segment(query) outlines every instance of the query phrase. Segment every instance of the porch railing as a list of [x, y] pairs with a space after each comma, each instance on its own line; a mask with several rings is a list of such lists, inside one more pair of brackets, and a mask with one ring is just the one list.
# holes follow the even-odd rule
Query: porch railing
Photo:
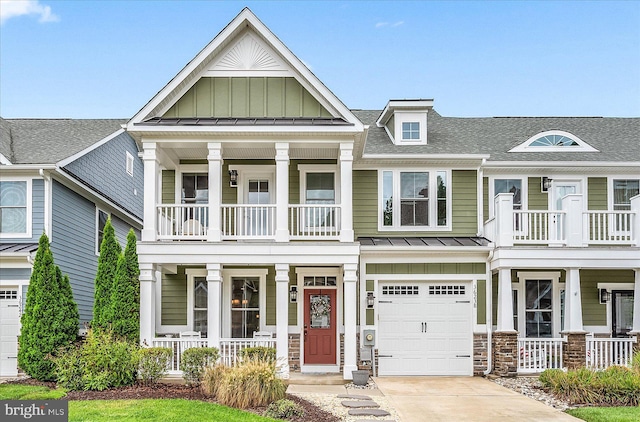
[[208, 343], [207, 339], [195, 339], [173, 338], [154, 338], [152, 344], [153, 347], [166, 347], [171, 349], [173, 358], [170, 363], [168, 370], [169, 374], [181, 373], [180, 367], [181, 357], [185, 350], [196, 347], [207, 347]]
[[276, 204], [257, 205], [243, 204], [225, 204], [221, 206], [222, 224], [222, 239], [256, 239], [273, 238], [275, 235]]
[[204, 204], [163, 204], [157, 206], [158, 240], [176, 239], [206, 239], [208, 224], [208, 205]]
[[631, 211], [604, 211], [587, 211], [583, 213], [583, 227], [584, 231], [583, 236], [589, 244], [635, 244], [638, 229], [634, 225], [635, 212]]
[[276, 348], [276, 338], [222, 338], [220, 341], [220, 356], [221, 362], [227, 366], [231, 366], [236, 363], [236, 362], [240, 356], [241, 351], [246, 348], [262, 346], [263, 347], [269, 347]]
[[518, 373], [538, 373], [548, 369], [559, 369], [563, 368], [563, 347], [565, 340], [564, 338], [518, 338]]
[[297, 239], [338, 239], [340, 233], [341, 211], [340, 205], [330, 204], [323, 205], [319, 204], [301, 204], [297, 205], [289, 205], [289, 223], [290, 237]]
[[586, 367], [594, 369], [605, 369], [610, 366], [616, 365], [625, 366], [630, 366], [633, 354], [633, 347], [636, 341], [636, 337], [626, 338], [598, 338], [591, 336], [587, 336], [586, 341]]
[[564, 220], [565, 212], [561, 211], [533, 210], [514, 210], [513, 215], [514, 227], [513, 225], [514, 237], [514, 243], [545, 244], [556, 241], [559, 243], [563, 243], [565, 239], [565, 227]]

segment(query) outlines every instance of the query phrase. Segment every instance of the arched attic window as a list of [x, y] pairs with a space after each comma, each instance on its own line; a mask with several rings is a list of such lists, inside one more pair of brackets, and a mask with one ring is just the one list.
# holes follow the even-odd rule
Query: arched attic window
[[533, 136], [521, 144], [508, 151], [511, 152], [550, 152], [554, 151], [571, 152], [599, 152], [597, 150], [571, 133], [557, 130], [552, 130], [539, 133]]

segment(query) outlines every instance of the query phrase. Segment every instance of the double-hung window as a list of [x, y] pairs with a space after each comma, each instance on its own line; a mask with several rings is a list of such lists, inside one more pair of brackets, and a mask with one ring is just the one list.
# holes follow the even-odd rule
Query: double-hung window
[[450, 172], [442, 170], [381, 170], [379, 174], [379, 183], [381, 187], [379, 209], [379, 225], [381, 230], [421, 230], [448, 229], [450, 225], [450, 188], [449, 184]]
[[30, 182], [23, 180], [19, 181], [0, 181], [0, 236], [15, 236], [24, 237], [30, 235], [30, 218], [29, 199]]
[[110, 215], [106, 212], [97, 208], [96, 209], [96, 255], [100, 254], [101, 245], [104, 238], [104, 230], [107, 221]]
[[[639, 194], [640, 190], [640, 180], [636, 179], [614, 179], [612, 182], [612, 203], [613, 211], [631, 211], [631, 198]], [[631, 215], [627, 213], [614, 214], [615, 221], [611, 225], [615, 227], [615, 230], [618, 234], [631, 231]]]
[[[522, 179], [494, 179], [493, 184], [494, 191], [493, 192], [493, 196], [502, 193], [513, 193], [513, 209], [517, 211], [523, 209]], [[520, 214], [516, 214], [514, 217], [514, 229], [519, 232], [523, 226], [524, 227], [522, 219], [524, 215]]]

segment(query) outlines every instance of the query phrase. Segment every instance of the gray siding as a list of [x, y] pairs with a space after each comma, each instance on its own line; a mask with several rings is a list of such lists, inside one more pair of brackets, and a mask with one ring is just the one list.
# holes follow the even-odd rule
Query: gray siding
[[[116, 236], [123, 249], [126, 245], [126, 239], [129, 231], [132, 227], [128, 224], [122, 220], [113, 215], [111, 215], [112, 224], [114, 228]], [[138, 229], [134, 229], [134, 230], [139, 241], [140, 238], [140, 232]]]
[[90, 321], [92, 317], [94, 286], [94, 281], [97, 268], [97, 257], [95, 253], [96, 219], [96, 205], [55, 181], [53, 185], [52, 224], [52, 238], [51, 249], [54, 255], [55, 262], [64, 274], [68, 274], [75, 300], [78, 305], [81, 323]]
[[[64, 169], [83, 181], [141, 219], [143, 215], [144, 188], [143, 183], [143, 162], [138, 156], [138, 150], [135, 142], [127, 133], [123, 133], [65, 166]], [[126, 151], [134, 157], [133, 177], [126, 173]]]

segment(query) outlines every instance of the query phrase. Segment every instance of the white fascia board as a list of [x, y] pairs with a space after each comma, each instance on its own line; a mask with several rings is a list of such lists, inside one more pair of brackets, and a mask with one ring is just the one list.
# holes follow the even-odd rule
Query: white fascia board
[[116, 137], [123, 133], [124, 133], [124, 129], [120, 129], [115, 132], [111, 134], [99, 141], [91, 145], [83, 150], [58, 162], [57, 165], [60, 167], [64, 167], [70, 163], [90, 152], [105, 144]]
[[290, 134], [311, 134], [326, 133], [334, 135], [338, 134], [351, 135], [362, 133], [362, 127], [339, 125], [341, 126], [314, 126], [306, 127], [291, 125], [293, 126], [222, 126], [218, 127], [206, 126], [152, 126], [140, 125], [129, 129], [130, 132], [140, 136], [166, 134], [170, 135], [181, 134], [193, 134], [204, 135], [208, 134], [220, 136], [220, 135], [226, 135], [259, 134], [266, 136], [276, 136], [283, 133]]
[[409, 153], [407, 154], [363, 154], [362, 159], [394, 160], [470, 160], [486, 160], [490, 156], [487, 154], [413, 154]]
[[640, 267], [640, 248], [634, 247], [587, 247], [581, 248], [551, 247], [541, 248], [512, 247], [508, 248], [496, 248], [490, 265], [492, 270], [503, 268], [529, 268], [538, 270], [547, 269], [569, 268], [594, 269], [631, 269]]
[[423, 110], [427, 111], [433, 107], [433, 99], [418, 99], [414, 100], [389, 100], [376, 122], [377, 127], [381, 127], [385, 126], [389, 119], [394, 113], [396, 110], [413, 111]]
[[361, 246], [360, 249], [363, 262], [372, 263], [413, 262], [473, 262], [486, 261], [488, 257], [488, 253], [494, 248], [490, 246], [443, 246], [439, 247], [435, 246], [409, 246], [405, 247], [401, 246]]
[[530, 168], [551, 168], [582, 167], [638, 167], [640, 170], [640, 161], [623, 162], [603, 161], [560, 161], [556, 162], [548, 161], [488, 161], [482, 166], [485, 168], [507, 168], [512, 167], [517, 168], [521, 168], [525, 167]]
[[57, 168], [55, 164], [13, 164], [9, 167], [5, 167], [0, 174], [0, 176], [8, 176], [9, 169], [11, 172], [11, 174], [21, 172], [19, 173], [24, 173], [28, 172], [29, 173], [36, 172], [36, 173], [40, 170], [54, 170]]
[[[355, 126], [358, 131], [363, 131], [363, 125], [355, 116], [281, 41], [247, 8], [245, 7], [237, 16], [164, 87], [127, 123], [127, 130], [136, 131], [135, 123], [139, 123], [146, 119], [147, 115], [157, 107], [170, 93], [179, 88], [193, 71], [219, 49], [225, 45], [228, 40], [248, 24], [260, 36], [293, 67], [298, 74], [314, 88], [328, 103], [320, 101], [333, 107], [337, 112]], [[191, 87], [202, 74], [195, 76], [192, 82], [185, 84], [182, 91]], [[203, 75], [207, 70], [203, 70]]]
[[12, 164], [1, 152], [0, 155], [0, 165], [12, 165]]
[[96, 200], [105, 204], [117, 211], [120, 217], [125, 218], [123, 219], [141, 229], [143, 226], [143, 221], [133, 215], [102, 195], [90, 189], [69, 175], [60, 167], [56, 167], [51, 174], [57, 181], [68, 187], [72, 186], [75, 191], [79, 190], [87, 194], [92, 200]]

